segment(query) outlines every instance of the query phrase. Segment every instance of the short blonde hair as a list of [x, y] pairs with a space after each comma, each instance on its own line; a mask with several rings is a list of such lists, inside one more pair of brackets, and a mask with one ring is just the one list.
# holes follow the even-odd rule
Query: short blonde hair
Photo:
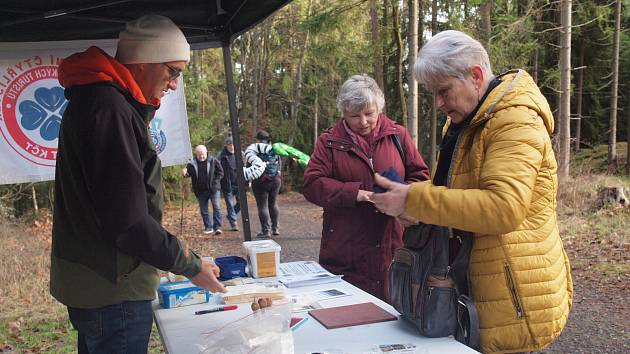
[[452, 30], [448, 30], [439, 33], [431, 38], [421, 49], [418, 54], [418, 58], [414, 65], [413, 70], [415, 79], [426, 87], [431, 90], [439, 83], [450, 77], [455, 77], [461, 80], [465, 79], [470, 73], [470, 69], [475, 65], [480, 65], [484, 73], [484, 77], [493, 77], [492, 70], [487, 51], [481, 43], [463, 32]]

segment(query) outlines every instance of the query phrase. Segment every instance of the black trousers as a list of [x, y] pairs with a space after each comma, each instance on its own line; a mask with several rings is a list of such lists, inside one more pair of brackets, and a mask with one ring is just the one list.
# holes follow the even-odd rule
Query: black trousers
[[259, 219], [261, 224], [261, 232], [266, 235], [270, 234], [271, 230], [278, 230], [278, 225], [279, 209], [277, 205], [276, 199], [281, 186], [281, 179], [279, 175], [271, 178], [268, 178], [263, 175], [262, 177], [257, 179], [252, 182], [252, 188], [257, 206]]

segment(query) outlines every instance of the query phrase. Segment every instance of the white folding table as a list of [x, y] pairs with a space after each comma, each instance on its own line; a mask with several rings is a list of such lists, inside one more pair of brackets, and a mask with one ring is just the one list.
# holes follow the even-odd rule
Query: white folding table
[[[308, 320], [294, 331], [295, 354], [310, 353], [370, 353], [374, 345], [389, 344], [405, 344], [410, 343], [416, 345], [416, 353], [429, 354], [464, 354], [477, 352], [451, 338], [426, 338], [419, 335], [417, 329], [409, 322], [400, 318], [396, 321], [391, 321], [329, 330], [305, 312], [298, 317], [309, 316]], [[163, 309], [156, 303], [154, 309], [154, 317], [167, 354], [184, 354], [199, 353], [199, 348], [194, 343], [202, 343], [203, 333], [207, 333], [252, 312], [249, 304], [243, 304], [236, 310], [199, 315], [194, 315], [195, 311], [212, 307], [208, 304], [195, 305], [170, 309]], [[320, 301], [322, 307], [332, 307], [367, 302], [372, 302], [393, 314], [400, 315], [393, 307], [377, 298], [342, 280], [339, 282], [287, 289], [289, 294], [307, 293], [334, 288], [339, 289], [352, 295]]]

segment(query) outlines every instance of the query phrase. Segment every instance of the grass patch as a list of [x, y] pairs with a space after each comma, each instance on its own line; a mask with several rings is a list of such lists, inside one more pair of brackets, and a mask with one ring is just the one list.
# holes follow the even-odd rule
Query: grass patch
[[76, 352], [76, 332], [72, 330], [70, 323], [66, 320], [25, 320], [21, 318], [14, 321], [10, 321], [3, 323], [3, 330], [0, 334], [0, 347], [9, 352], [22, 353], [69, 353]]
[[623, 262], [614, 261], [610, 262], [605, 262], [597, 263], [594, 267], [594, 269], [601, 273], [604, 277], [611, 278], [617, 278], [621, 275], [628, 274], [630, 273], [630, 264]]
[[[571, 168], [574, 170], [576, 175], [593, 174], [605, 174], [608, 170], [608, 145], [599, 145], [591, 149], [582, 149], [572, 156], [572, 164]], [[617, 158], [617, 168], [614, 174], [624, 175], [625, 171], [627, 150], [627, 142], [620, 142], [616, 144]]]

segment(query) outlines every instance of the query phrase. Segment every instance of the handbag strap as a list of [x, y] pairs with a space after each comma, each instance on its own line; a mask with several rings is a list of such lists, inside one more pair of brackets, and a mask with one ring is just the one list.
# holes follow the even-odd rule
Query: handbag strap
[[456, 334], [456, 339], [460, 342], [474, 349], [478, 350], [480, 337], [479, 320], [476, 307], [473, 301], [466, 295], [460, 295], [458, 298], [457, 317], [458, 325], [458, 330]]

